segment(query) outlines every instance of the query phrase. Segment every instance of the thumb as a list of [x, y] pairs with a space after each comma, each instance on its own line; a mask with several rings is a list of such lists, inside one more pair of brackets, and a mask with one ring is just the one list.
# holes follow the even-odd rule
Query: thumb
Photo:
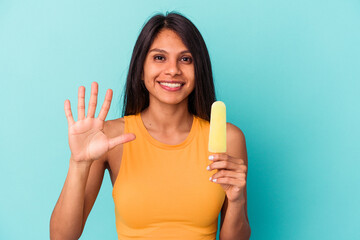
[[131, 133], [121, 134], [120, 136], [109, 139], [109, 150], [120, 144], [121, 144], [132, 141], [136, 138], [135, 134]]

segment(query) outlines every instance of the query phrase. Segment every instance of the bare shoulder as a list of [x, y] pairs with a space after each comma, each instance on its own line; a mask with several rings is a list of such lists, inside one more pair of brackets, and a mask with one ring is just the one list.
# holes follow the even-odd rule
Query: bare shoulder
[[105, 121], [103, 131], [106, 136], [110, 138], [113, 137], [118, 136], [124, 133], [125, 122], [124, 118], [119, 118], [117, 119], [109, 120]]
[[245, 139], [245, 137], [243, 131], [235, 125], [230, 123], [227, 123], [227, 127], [226, 125], [227, 131], [227, 135], [229, 138], [229, 140], [238, 141], [244, 141]]
[[242, 130], [233, 124], [229, 123], [227, 123], [227, 151], [229, 155], [234, 157], [238, 157], [242, 159], [246, 162], [247, 162], [247, 158], [246, 145], [245, 136]]

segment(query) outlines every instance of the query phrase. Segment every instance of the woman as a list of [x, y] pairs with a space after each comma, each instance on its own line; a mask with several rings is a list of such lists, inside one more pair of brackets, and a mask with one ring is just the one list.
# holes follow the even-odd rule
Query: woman
[[76, 239], [80, 237], [87, 218], [98, 194], [105, 170], [108, 168], [113, 186], [113, 196], [115, 205], [116, 225], [119, 239], [215, 239], [217, 228], [217, 218], [221, 210], [220, 239], [249, 239], [250, 229], [247, 216], [246, 193], [247, 156], [244, 136], [240, 129], [227, 122], [227, 154], [212, 154], [207, 151], [209, 128], [210, 106], [215, 100], [215, 95], [210, 60], [206, 46], [199, 32], [191, 22], [180, 14], [172, 13], [166, 15], [157, 15], [151, 18], [142, 29], [135, 45], [128, 73], [124, 103], [124, 118], [104, 122], [112, 99], [112, 90], [108, 90], [98, 117], [94, 117], [97, 102], [98, 86], [96, 82], [92, 84], [87, 116], [85, 118], [85, 87], [80, 87], [78, 93], [78, 121], [74, 122], [69, 100], [65, 101], [65, 111], [69, 126], [69, 142], [71, 153], [68, 175], [61, 193], [52, 215], [50, 225], [50, 235], [52, 239]]

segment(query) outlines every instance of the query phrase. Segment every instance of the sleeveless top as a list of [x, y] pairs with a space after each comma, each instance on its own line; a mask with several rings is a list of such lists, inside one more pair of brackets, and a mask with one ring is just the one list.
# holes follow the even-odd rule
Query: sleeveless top
[[214, 183], [208, 180], [216, 172], [205, 170], [210, 163], [208, 148], [209, 122], [194, 116], [190, 132], [185, 140], [177, 145], [169, 145], [158, 141], [149, 134], [143, 123], [140, 114], [125, 116], [125, 133], [135, 133], [136, 139], [123, 145], [123, 152], [120, 169], [112, 191], [115, 207], [116, 227], [119, 239], [123, 240], [132, 239], [154, 239], [159, 240], [163, 239], [212, 240], [216, 239], [218, 217], [225, 198], [225, 193], [219, 184]]

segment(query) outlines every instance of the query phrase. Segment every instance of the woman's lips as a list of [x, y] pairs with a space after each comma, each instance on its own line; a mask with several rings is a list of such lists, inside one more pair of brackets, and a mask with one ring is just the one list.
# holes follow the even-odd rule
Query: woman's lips
[[168, 91], [177, 91], [181, 89], [184, 84], [185, 83], [177, 82], [167, 82], [163, 81], [165, 82], [158, 82], [160, 86], [164, 89]]

